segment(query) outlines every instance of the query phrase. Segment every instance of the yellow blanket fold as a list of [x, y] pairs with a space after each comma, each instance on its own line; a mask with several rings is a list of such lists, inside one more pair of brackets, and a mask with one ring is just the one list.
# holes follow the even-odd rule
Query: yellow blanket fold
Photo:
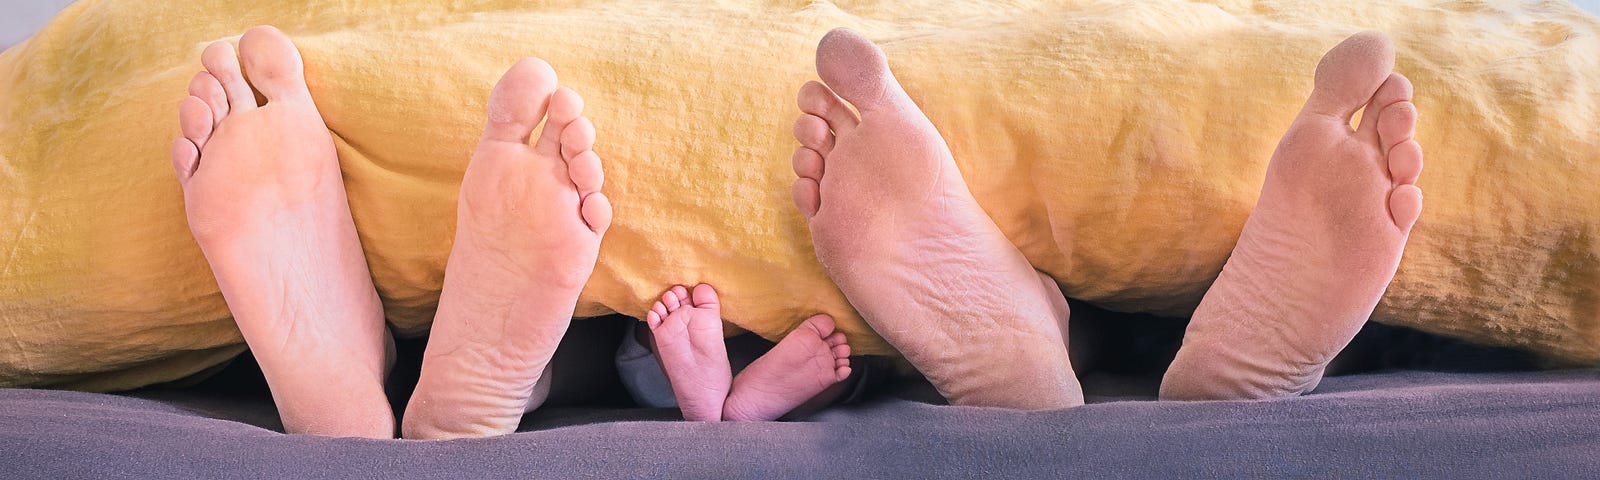
[[1397, 68], [1414, 82], [1427, 168], [1420, 182], [1428, 200], [1399, 272], [1374, 319], [1491, 344], [1525, 347], [1566, 361], [1600, 361], [1600, 35], [1600, 21], [1564, 2], [1004, 1], [950, 5], [945, 2], [708, 2], [693, 6], [640, 0], [453, 2], [184, 2], [80, 0], [29, 41], [0, 54], [0, 385], [111, 390], [177, 379], [214, 365], [244, 348], [208, 267], [188, 232], [167, 149], [178, 133], [175, 112], [204, 45], [259, 24], [276, 24], [293, 38], [305, 58], [307, 82], [336, 142], [353, 215], [389, 319], [399, 334], [418, 335], [428, 330], [451, 242], [458, 182], [481, 129], [488, 89], [517, 58], [537, 55], [555, 66], [563, 84], [582, 92], [597, 130], [616, 218], [576, 314], [640, 314], [672, 283], [712, 282], [722, 293], [727, 321], [773, 339], [813, 313], [832, 313], [858, 353], [891, 351], [853, 312], [813, 258], [807, 228], [790, 201], [793, 96], [812, 73], [815, 42], [831, 27], [852, 27], [881, 43], [904, 86], [945, 135], [977, 200], [1037, 267], [1058, 279], [1068, 295], [1120, 310], [1187, 315], [1220, 270], [1256, 198], [1272, 149], [1305, 98], [1319, 55], [1355, 30], [1382, 29], [1398, 42]]

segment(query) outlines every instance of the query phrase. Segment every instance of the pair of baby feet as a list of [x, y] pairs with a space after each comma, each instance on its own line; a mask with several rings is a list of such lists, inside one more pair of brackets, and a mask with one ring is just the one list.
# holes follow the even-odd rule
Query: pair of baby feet
[[[951, 403], [1029, 409], [1071, 407], [1084, 401], [1066, 352], [1068, 308], [1054, 280], [1036, 271], [975, 201], [940, 134], [893, 77], [883, 51], [851, 30], [828, 32], [816, 51], [816, 68], [823, 83], [810, 82], [800, 90], [794, 134], [801, 146], [793, 154], [795, 204], [808, 222], [819, 262], [867, 322], [926, 376]], [[1162, 383], [1162, 399], [1219, 399], [1276, 397], [1307, 392], [1317, 384], [1325, 367], [1367, 320], [1397, 269], [1406, 240], [1421, 211], [1422, 191], [1415, 185], [1422, 168], [1422, 151], [1413, 138], [1417, 114], [1409, 81], [1393, 71], [1394, 47], [1383, 34], [1368, 32], [1353, 35], [1326, 53], [1316, 70], [1314, 89], [1269, 161], [1261, 195], [1228, 262], [1193, 316], [1181, 350]], [[1358, 126], [1350, 128], [1356, 112], [1362, 112]]]
[[693, 421], [774, 421], [851, 375], [850, 350], [843, 332], [835, 332], [832, 316], [816, 315], [805, 320], [770, 350], [733, 377], [724, 341], [724, 332], [718, 297], [712, 285], [700, 284], [691, 290], [681, 285], [672, 287], [647, 312], [645, 321], [651, 331], [657, 354], [685, 419]]
[[[382, 387], [394, 352], [347, 201], [335, 146], [304, 81], [302, 59], [292, 42], [274, 27], [255, 27], [240, 38], [238, 52], [226, 41], [208, 46], [179, 111], [182, 137], [175, 140], [171, 159], [184, 195], [189, 225], [250, 348], [262, 366], [287, 432], [392, 439], [396, 422]], [[591, 273], [613, 211], [603, 192], [601, 159], [594, 153], [595, 127], [582, 114], [583, 100], [571, 89], [557, 88], [557, 76], [547, 63], [531, 58], [516, 62], [490, 93], [485, 131], [462, 180], [455, 237], [419, 383], [407, 409], [403, 430], [408, 439], [498, 435], [514, 431], [522, 415], [542, 401], [550, 358], [569, 324], [576, 300]], [[541, 120], [545, 125], [536, 142], [529, 141]]]

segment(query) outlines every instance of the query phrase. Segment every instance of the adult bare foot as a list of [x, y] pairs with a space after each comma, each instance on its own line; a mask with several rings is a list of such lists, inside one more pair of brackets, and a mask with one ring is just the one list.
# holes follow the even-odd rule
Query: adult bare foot
[[[523, 413], [537, 407], [544, 397], [534, 393], [559, 342], [568, 328], [578, 295], [592, 273], [601, 240], [611, 220], [612, 208], [601, 189], [602, 171], [599, 157], [591, 150], [595, 140], [594, 126], [582, 114], [582, 99], [570, 89], [558, 89], [555, 72], [542, 59], [526, 58], [512, 66], [489, 96], [486, 131], [464, 175], [459, 200], [455, 242], [447, 266], [441, 298], [426, 351], [419, 381], [402, 423], [405, 438], [444, 438], [497, 435], [514, 431]], [[543, 118], [546, 127], [535, 144], [529, 145], [530, 135]]]
[[[804, 114], [796, 121], [794, 134], [802, 145], [794, 154], [794, 200], [809, 224], [820, 264], [874, 329], [892, 344], [954, 404], [1041, 409], [1081, 405], [1082, 392], [1068, 360], [1065, 338], [1068, 307], [1055, 281], [1035, 270], [974, 200], [940, 134], [897, 83], [882, 52], [868, 40], [849, 30], [835, 29], [822, 38], [817, 51], [817, 69], [826, 86], [812, 81], [803, 87], [797, 100]], [[859, 117], [842, 101], [846, 100], [861, 112]]]
[[[255, 27], [238, 42], [250, 83], [246, 82], [232, 45], [219, 41], [207, 47], [201, 58], [206, 70], [195, 75], [179, 111], [183, 138], [175, 140], [171, 157], [184, 193], [189, 226], [215, 274], [225, 299], [266, 378], [287, 432], [392, 439], [395, 422], [382, 386], [392, 355], [392, 343], [351, 216], [333, 143], [306, 86], [298, 50], [283, 33], [272, 27]], [[258, 106], [251, 84], [268, 100]]]
[[772, 349], [758, 358], [735, 377], [731, 391], [721, 414], [725, 421], [768, 421], [775, 420], [815, 397], [829, 387], [848, 378], [852, 372], [849, 362], [850, 350], [843, 333], [835, 332], [833, 318], [826, 315], [817, 315], [808, 319], [787, 335]]
[[[1368, 32], [1354, 35], [1328, 52], [1317, 67], [1313, 92], [1275, 151], [1258, 201], [1227, 264], [1197, 310], [1186, 333], [1184, 345], [1164, 378], [1160, 396], [1165, 399], [1227, 399], [1287, 396], [1308, 392], [1317, 385], [1328, 362], [1345, 346], [1367, 320], [1396, 271], [1410, 230], [1422, 211], [1422, 192], [1415, 184], [1422, 168], [1422, 151], [1413, 138], [1417, 113], [1410, 101], [1413, 88], [1403, 76], [1392, 73], [1394, 48], [1383, 34]], [[1355, 111], [1364, 108], [1361, 122], [1354, 131], [1349, 126]]]
[[718, 421], [722, 419], [723, 406], [730, 388], [732, 376], [724, 339], [720, 307], [715, 291], [710, 285], [700, 284], [691, 292], [683, 286], [675, 286], [663, 294], [662, 299], [654, 304], [646, 316], [661, 364], [671, 383], [678, 405], [687, 421]]

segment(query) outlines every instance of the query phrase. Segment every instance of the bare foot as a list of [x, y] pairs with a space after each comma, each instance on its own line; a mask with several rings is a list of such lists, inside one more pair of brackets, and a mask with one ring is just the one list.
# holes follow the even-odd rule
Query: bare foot
[[[1369, 317], [1397, 269], [1408, 235], [1422, 208], [1422, 192], [1415, 184], [1422, 168], [1422, 151], [1413, 138], [1417, 113], [1410, 101], [1413, 88], [1405, 78], [1392, 72], [1394, 48], [1388, 39], [1380, 33], [1366, 32], [1351, 37], [1325, 54], [1316, 71], [1315, 89], [1273, 154], [1259, 200], [1227, 264], [1195, 313], [1181, 349], [1162, 383], [1162, 399], [1227, 399], [1287, 396], [1308, 392], [1317, 385], [1328, 362], [1345, 347]], [[1354, 131], [1348, 126], [1355, 112], [1365, 107], [1360, 124]]]
[[826, 315], [817, 315], [808, 319], [787, 335], [772, 349], [758, 358], [734, 378], [732, 389], [722, 413], [722, 418], [731, 421], [768, 421], [775, 420], [815, 397], [828, 388], [848, 378], [851, 373], [849, 364], [850, 350], [843, 333], [834, 331], [834, 320]]
[[[872, 327], [895, 347], [954, 404], [1039, 409], [1080, 406], [1083, 396], [1068, 359], [1065, 338], [1068, 307], [1054, 280], [1035, 271], [974, 200], [940, 134], [893, 78], [883, 53], [868, 40], [851, 31], [837, 28], [822, 39], [817, 50], [817, 70], [827, 86], [812, 81], [802, 88], [798, 101], [803, 113], [793, 128], [802, 146], [794, 154], [794, 199], [809, 223], [819, 262]], [[859, 119], [839, 97], [860, 110]]]
[[[179, 112], [183, 137], [173, 142], [173, 164], [183, 189], [189, 226], [212, 268], [225, 299], [266, 378], [287, 432], [392, 439], [395, 422], [382, 386], [393, 353], [382, 312], [350, 213], [334, 146], [303, 79], [301, 57], [290, 40], [274, 27], [255, 27], [239, 41], [245, 68], [251, 73], [247, 84], [232, 45], [221, 41], [208, 46], [201, 57], [206, 70], [194, 76]], [[251, 84], [268, 100], [258, 106]]]
[[[602, 172], [599, 158], [591, 149], [595, 139], [594, 126], [582, 114], [582, 99], [570, 89], [558, 89], [556, 73], [542, 59], [526, 58], [512, 66], [489, 96], [486, 131], [464, 175], [459, 200], [455, 242], [447, 266], [439, 308], [433, 324], [418, 384], [402, 425], [406, 438], [446, 438], [498, 435], [513, 432], [524, 414], [544, 400], [534, 392], [571, 320], [576, 301], [595, 264], [601, 239], [611, 220], [612, 208], [601, 190]], [[529, 146], [529, 138], [542, 118], [546, 124], [537, 142]]]
[[718, 421], [722, 419], [723, 405], [728, 396], [732, 375], [725, 345], [720, 307], [716, 293], [710, 285], [700, 284], [691, 292], [683, 286], [675, 286], [663, 294], [662, 299], [654, 304], [646, 316], [662, 366], [670, 381], [680, 409], [687, 421]]

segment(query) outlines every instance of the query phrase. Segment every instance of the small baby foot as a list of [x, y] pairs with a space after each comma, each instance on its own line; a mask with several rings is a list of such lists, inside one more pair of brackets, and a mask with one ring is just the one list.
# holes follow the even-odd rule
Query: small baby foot
[[834, 320], [828, 315], [817, 315], [808, 319], [787, 335], [772, 349], [757, 359], [736, 376], [722, 413], [723, 420], [736, 421], [771, 421], [780, 417], [850, 376], [850, 349], [842, 332], [834, 332]]
[[646, 316], [662, 366], [670, 381], [680, 409], [687, 421], [718, 421], [722, 419], [723, 405], [728, 396], [732, 377], [724, 339], [723, 328], [717, 294], [710, 285], [700, 284], [691, 291], [682, 286], [675, 286], [663, 294], [661, 300], [655, 303]]

